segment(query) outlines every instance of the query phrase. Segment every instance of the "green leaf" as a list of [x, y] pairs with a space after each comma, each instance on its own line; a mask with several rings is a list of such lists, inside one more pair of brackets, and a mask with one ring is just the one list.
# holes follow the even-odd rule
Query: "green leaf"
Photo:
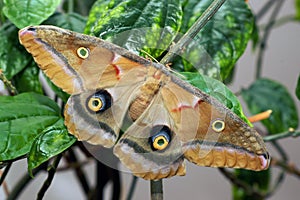
[[45, 96], [33, 93], [23, 93], [16, 96], [0, 96], [0, 161], [10, 160], [24, 155], [28, 153], [34, 140], [42, 131], [48, 127], [53, 125], [61, 118], [60, 113], [60, 109], [54, 101]]
[[87, 34], [92, 34], [93, 30], [92, 30], [94, 26], [98, 26], [96, 25], [101, 17], [106, 14], [105, 11], [109, 11], [115, 7], [120, 3], [123, 1], [121, 0], [97, 0], [92, 7], [90, 12], [89, 14], [89, 18], [86, 25], [85, 30], [84, 32]]
[[256, 81], [247, 89], [243, 89], [241, 94], [247, 105], [249, 109], [252, 114], [256, 114], [270, 109], [273, 111], [269, 119], [263, 120], [262, 122], [268, 130], [270, 134], [273, 134], [287, 131], [290, 127], [294, 128], [298, 128], [298, 113], [294, 101], [291, 96], [287, 89], [281, 84], [269, 79], [263, 78]]
[[169, 46], [174, 39], [180, 27], [182, 17], [181, 4], [181, 0], [169, 0], [165, 1], [155, 0], [128, 0], [124, 1], [118, 1], [108, 4], [108, 1], [100, 1], [104, 4], [94, 4], [100, 7], [93, 6], [88, 23], [89, 30], [86, 29], [86, 33], [94, 35], [113, 42], [118, 45], [128, 49], [138, 54], [142, 49], [157, 59]]
[[[187, 61], [185, 64], [185, 71], [196, 70], [211, 77], [216, 77], [216, 73], [220, 72], [221, 79], [224, 80], [231, 72], [236, 62], [243, 53], [247, 45], [250, 38], [251, 38], [254, 25], [254, 17], [248, 5], [245, 1], [237, 0], [231, 0], [225, 2], [218, 11], [206, 25], [201, 30], [190, 46], [188, 46], [184, 55], [183, 56]], [[189, 0], [184, 9], [183, 25], [181, 29], [182, 33], [186, 32], [192, 25], [202, 14], [212, 2], [211, 0]], [[208, 55], [211, 57], [207, 61]]]
[[0, 29], [0, 68], [3, 72], [7, 79], [9, 80], [27, 66], [31, 59], [31, 57], [19, 43], [18, 40], [18, 30], [14, 25], [10, 23], [5, 23]]
[[13, 78], [13, 83], [19, 93], [28, 92], [33, 92], [42, 94], [43, 92], [42, 86], [39, 80], [39, 69], [33, 60], [30, 64], [23, 70], [19, 73]]
[[299, 74], [296, 88], [295, 92], [298, 99], [300, 100], [300, 74]]
[[4, 3], [3, 12], [10, 21], [16, 25], [20, 29], [26, 26], [33, 25], [39, 25], [51, 15], [52, 15], [57, 7], [61, 2], [61, 0], [4, 0]]
[[57, 155], [62, 152], [68, 148], [73, 144], [76, 142], [76, 138], [73, 136], [69, 134], [67, 129], [64, 125], [64, 121], [62, 118], [50, 127], [45, 129], [34, 141], [30, 150], [28, 157], [28, 169], [31, 174], [32, 169], [36, 168], [37, 167], [44, 162], [48, 160], [52, 157]]
[[66, 13], [68, 14], [60, 13], [56, 13], [53, 15], [44, 22], [42, 23], [44, 24], [48, 24], [53, 25], [66, 29], [82, 33], [84, 30], [87, 19], [84, 17], [76, 13]]
[[181, 74], [185, 76], [187, 80], [186, 81], [198, 88], [203, 92], [215, 98], [221, 103], [231, 110], [247, 123], [251, 126], [253, 125], [248, 121], [248, 120], [246, 116], [243, 113], [241, 105], [239, 101], [233, 93], [221, 82], [217, 80], [204, 75], [198, 74], [200, 73], [187, 72], [183, 72], [179, 74]]
[[[237, 169], [239, 170], [235, 170], [235, 174], [238, 179], [249, 184], [249, 185], [254, 187], [260, 191], [263, 192], [267, 192], [269, 187], [270, 179], [271, 178], [270, 169], [262, 171], [256, 172], [254, 172], [249, 170]], [[234, 200], [253, 200], [253, 199], [258, 200], [262, 200], [264, 199], [260, 199], [256, 196], [252, 196], [247, 194], [248, 193], [244, 189], [239, 187], [233, 186], [233, 194]]]

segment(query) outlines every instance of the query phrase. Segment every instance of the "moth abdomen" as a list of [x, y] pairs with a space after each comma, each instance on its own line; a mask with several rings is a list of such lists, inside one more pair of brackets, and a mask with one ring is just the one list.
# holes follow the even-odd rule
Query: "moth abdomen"
[[129, 107], [129, 115], [132, 121], [135, 121], [146, 109], [152, 101], [153, 98], [159, 90], [160, 86], [160, 84], [158, 80], [152, 79], [148, 81], [139, 89], [139, 90], [135, 98]]

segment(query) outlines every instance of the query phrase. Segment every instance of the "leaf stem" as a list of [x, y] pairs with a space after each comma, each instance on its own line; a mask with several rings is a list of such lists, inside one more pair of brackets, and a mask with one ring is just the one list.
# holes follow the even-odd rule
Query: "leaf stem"
[[163, 184], [162, 179], [158, 180], [155, 181], [153, 180], [150, 181], [151, 195], [151, 200], [163, 200]]
[[256, 16], [255, 16], [257, 21], [261, 19], [265, 14], [267, 14], [269, 9], [271, 9], [274, 4], [274, 0], [269, 0], [269, 1], [265, 3], [265, 5], [260, 9], [261, 10], [257, 12]]
[[48, 171], [48, 176], [43, 185], [38, 193], [37, 198], [37, 200], [42, 200], [46, 192], [50, 186], [54, 177], [56, 170], [60, 161], [62, 157], [62, 154], [59, 154], [55, 159], [52, 165], [51, 165], [49, 170]]
[[69, 15], [71, 13], [73, 13], [74, 9], [74, 0], [68, 0], [68, 11]]
[[271, 143], [273, 146], [278, 152], [284, 161], [288, 161], [289, 160], [288, 156], [285, 151], [281, 146], [276, 140], [272, 141], [271, 142]]
[[292, 129], [291, 128], [288, 132], [278, 133], [279, 134], [265, 136], [263, 139], [265, 142], [269, 142], [285, 138], [290, 137], [299, 137], [300, 135], [300, 131], [296, 131]]
[[[297, 22], [295, 23], [299, 22], [299, 19], [296, 18], [295, 15], [291, 14], [292, 15], [287, 15], [280, 18], [275, 21], [273, 28], [277, 28], [281, 26], [287, 24], [285, 23], [293, 22]], [[262, 25], [261, 24], [260, 29], [262, 29], [262, 30], [266, 28], [267, 25]]]
[[272, 158], [272, 165], [275, 166], [281, 167], [283, 169], [287, 172], [291, 174], [293, 174], [297, 176], [299, 179], [300, 177], [300, 172], [299, 168], [296, 167], [294, 163], [288, 163], [285, 161], [274, 158]]
[[160, 63], [165, 64], [170, 63], [177, 55], [181, 53], [184, 49], [190, 42], [199, 32], [224, 3], [226, 1], [224, 0], [214, 0], [198, 19], [192, 26], [180, 39], [175, 45], [171, 46], [171, 47], [167, 54], [161, 59]]

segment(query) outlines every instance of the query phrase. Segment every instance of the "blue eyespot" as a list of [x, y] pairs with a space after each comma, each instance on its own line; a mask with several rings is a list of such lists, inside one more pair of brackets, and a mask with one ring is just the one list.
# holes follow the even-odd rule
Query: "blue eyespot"
[[96, 113], [105, 111], [106, 110], [111, 107], [112, 99], [110, 94], [105, 90], [99, 90], [88, 98], [86, 104], [87, 104], [87, 108], [92, 112], [96, 112]]
[[169, 144], [171, 140], [171, 133], [170, 129], [166, 126], [158, 125], [160, 126], [155, 126], [151, 131], [150, 143], [153, 150], [162, 150], [166, 148]]

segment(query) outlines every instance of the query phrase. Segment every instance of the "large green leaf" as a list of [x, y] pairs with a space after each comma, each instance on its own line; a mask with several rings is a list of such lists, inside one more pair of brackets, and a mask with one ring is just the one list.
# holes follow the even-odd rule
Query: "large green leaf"
[[57, 7], [61, 2], [61, 0], [4, 0], [4, 3], [3, 12], [9, 20], [15, 24], [18, 28], [22, 28], [26, 26], [33, 25], [38, 25], [45, 20], [51, 15], [52, 15]]
[[106, 1], [97, 2], [90, 13], [90, 17], [88, 21], [88, 25], [89, 29], [84, 30], [87, 34], [91, 34], [113, 42], [118, 45], [133, 51], [139, 55], [141, 49], [143, 49], [154, 57], [158, 58], [169, 46], [174, 39], [180, 27], [182, 17], [181, 4], [181, 0], [169, 0], [165, 1], [155, 0], [126, 0], [124, 1], [114, 1], [109, 3]]
[[94, 27], [96, 27], [98, 22], [102, 16], [106, 14], [105, 11], [109, 11], [111, 10], [120, 3], [123, 1], [121, 0], [97, 0], [92, 7], [92, 8], [89, 14], [89, 18], [84, 32], [87, 34], [92, 34], [93, 32]]
[[33, 92], [42, 94], [43, 92], [42, 86], [39, 80], [39, 69], [32, 59], [30, 64], [13, 78], [13, 83], [19, 93], [28, 92]]
[[294, 101], [290, 94], [285, 87], [281, 84], [269, 79], [263, 78], [256, 81], [247, 89], [243, 89], [241, 94], [247, 105], [249, 109], [252, 114], [256, 114], [270, 109], [273, 111], [269, 119], [263, 120], [262, 122], [268, 130], [270, 134], [274, 134], [286, 131], [291, 127], [296, 129], [298, 126], [298, 114], [296, 106]]
[[50, 127], [45, 129], [34, 141], [28, 156], [28, 169], [31, 174], [31, 170], [35, 168], [52, 157], [62, 152], [68, 148], [73, 144], [75, 143], [76, 139], [76, 138], [68, 133], [67, 129], [64, 125], [64, 120], [61, 118], [59, 121]]
[[[215, 15], [212, 18], [203, 28], [191, 44], [186, 49], [183, 56], [187, 62], [184, 63], [185, 71], [196, 70], [211, 77], [217, 77], [220, 72], [220, 78], [223, 80], [230, 74], [236, 62], [244, 51], [250, 38], [251, 38], [254, 25], [254, 17], [248, 5], [245, 1], [237, 0], [231, 0], [225, 2]], [[184, 12], [183, 25], [181, 29], [181, 33], [185, 33], [192, 24], [198, 19], [211, 3], [211, 0], [188, 0], [184, 8]]]
[[24, 155], [28, 153], [34, 140], [42, 131], [48, 127], [53, 125], [61, 118], [60, 113], [60, 109], [54, 101], [45, 96], [33, 93], [23, 93], [16, 96], [0, 96], [0, 161], [10, 160]]
[[200, 73], [187, 72], [183, 72], [179, 74], [181, 74], [185, 76], [187, 80], [186, 81], [198, 88], [205, 93], [215, 98], [224, 105], [231, 110], [251, 126], [253, 125], [248, 121], [248, 120], [243, 113], [242, 108], [239, 101], [233, 93], [221, 82], [217, 80], [204, 75], [198, 74]]
[[84, 30], [87, 19], [84, 17], [76, 13], [56, 13], [53, 15], [44, 22], [42, 23], [44, 24], [48, 24], [53, 25], [66, 29], [82, 33]]
[[10, 23], [5, 23], [0, 29], [0, 70], [1, 68], [4, 74], [9, 80], [15, 75], [25, 68], [28, 63], [30, 62], [31, 58], [24, 48], [19, 44], [18, 39], [18, 30], [14, 25]]

